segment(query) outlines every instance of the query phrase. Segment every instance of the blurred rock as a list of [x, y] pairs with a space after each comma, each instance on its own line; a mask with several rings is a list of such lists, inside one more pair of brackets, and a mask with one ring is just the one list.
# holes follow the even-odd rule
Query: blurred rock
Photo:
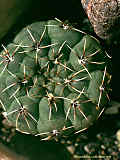
[[81, 2], [93, 27], [95, 32], [100, 38], [104, 39], [108, 39], [115, 38], [118, 34], [120, 35], [119, 29], [120, 27], [120, 0], [81, 0]]

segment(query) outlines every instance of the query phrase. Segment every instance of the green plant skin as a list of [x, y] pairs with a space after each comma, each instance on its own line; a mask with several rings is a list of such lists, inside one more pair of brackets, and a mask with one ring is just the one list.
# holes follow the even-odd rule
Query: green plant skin
[[[8, 68], [10, 72], [15, 73], [19, 72], [20, 65], [23, 60], [23, 58], [26, 56], [24, 54], [20, 55], [21, 54], [15, 54], [13, 61], [8, 65]], [[9, 50], [9, 55], [12, 57], [13, 52], [16, 50], [15, 44], [11, 43], [7, 46], [7, 50]], [[3, 65], [0, 65], [0, 73], [1, 73], [6, 64], [6, 62], [4, 62]], [[21, 48], [19, 48], [16, 52], [16, 53], [21, 52], [24, 50]], [[5, 53], [4, 49], [0, 54], [0, 55], [4, 55]], [[5, 59], [2, 57], [0, 57], [0, 61], [3, 61]]]
[[[13, 100], [13, 98], [8, 101], [8, 97], [9, 97], [8, 91], [5, 92], [0, 94], [0, 99], [3, 103], [4, 101], [4, 106], [7, 106], [8, 109], [11, 104]], [[0, 91], [1, 93], [3, 89], [6, 88], [6, 82], [5, 84], [6, 78], [6, 76], [2, 76], [1, 78], [0, 76]]]
[[[15, 126], [16, 126], [16, 127], [16, 130], [17, 128], [19, 132], [20, 131], [24, 133], [24, 132], [26, 133], [35, 134], [38, 132], [36, 131], [37, 125], [35, 121], [33, 121], [33, 119], [27, 114], [26, 113], [26, 118], [29, 124], [30, 128], [30, 130], [28, 127], [26, 122], [24, 118], [24, 115], [21, 115], [18, 117], [19, 112], [20, 106], [16, 101], [15, 99], [12, 103], [10, 108], [9, 111], [10, 112], [14, 110], [18, 110], [18, 112], [16, 112], [13, 114], [11, 115], [13, 116], [8, 116], [9, 121], [11, 121], [11, 123]], [[19, 100], [26, 109], [28, 113], [30, 113], [37, 121], [38, 119], [38, 103], [35, 103], [37, 102], [33, 99], [26, 96], [20, 96], [22, 97], [18, 98]], [[18, 123], [17, 127], [16, 124], [16, 121], [13, 119], [17, 119], [18, 118]]]
[[[93, 56], [88, 58], [88, 61], [92, 62], [96, 61], [94, 62], [104, 62], [104, 58], [105, 54], [104, 56], [105, 53], [103, 52], [101, 47], [100, 44], [91, 37], [87, 35], [85, 36], [84, 36], [82, 40], [78, 43], [77, 44], [73, 49], [79, 57], [83, 55], [84, 49], [84, 44], [85, 46], [85, 52], [85, 56], [89, 56], [97, 51], [99, 51], [98, 54], [97, 54]], [[79, 71], [80, 70], [84, 68], [80, 65], [79, 66], [78, 57], [76, 55], [71, 52], [70, 57], [70, 61], [75, 70]], [[87, 63], [87, 65], [86, 65], [88, 69], [89, 73], [90, 72], [101, 69], [101, 70], [104, 69], [104, 65], [100, 65], [96, 64]], [[86, 42], [86, 46], [85, 44], [85, 40]]]
[[[13, 43], [7, 46], [6, 49], [12, 53], [15, 47], [19, 47], [14, 56], [15, 58], [14, 63], [10, 62], [4, 72], [0, 76], [1, 82], [0, 95], [0, 99], [3, 104], [1, 104], [4, 110], [3, 114], [16, 128], [20, 132], [28, 134], [40, 135], [45, 137], [64, 136], [68, 136], [74, 133], [80, 132], [86, 129], [93, 124], [95, 120], [97, 120], [108, 102], [106, 91], [101, 84], [109, 87], [108, 82], [109, 78], [107, 77], [105, 53], [100, 45], [99, 41], [89, 35], [85, 35], [81, 33], [71, 29], [66, 30], [60, 26], [60, 22], [54, 20], [50, 20], [45, 22], [36, 22], [26, 27], [14, 38]], [[0, 67], [1, 73], [4, 67], [1, 63]], [[5, 51], [0, 52], [3, 57]], [[21, 108], [20, 105], [25, 107], [26, 109]], [[0, 59], [2, 62], [3, 58]]]

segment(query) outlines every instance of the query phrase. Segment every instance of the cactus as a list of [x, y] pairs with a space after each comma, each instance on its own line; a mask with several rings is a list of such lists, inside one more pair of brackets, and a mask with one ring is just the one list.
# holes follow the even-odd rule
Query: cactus
[[91, 36], [71, 26], [62, 22], [56, 18], [55, 20], [51, 20], [44, 22], [36, 22], [26, 27], [14, 38], [13, 42], [6, 47], [2, 44], [3, 50], [0, 54], [0, 104], [3, 108], [3, 114], [13, 126], [15, 126], [17, 130], [23, 133], [43, 136], [45, 140], [51, 139], [52, 137], [61, 136], [66, 137], [74, 133], [79, 133], [85, 130], [92, 125], [95, 120], [97, 120], [104, 110], [108, 102], [109, 98], [108, 94], [110, 77], [107, 71], [107, 57], [98, 40]]

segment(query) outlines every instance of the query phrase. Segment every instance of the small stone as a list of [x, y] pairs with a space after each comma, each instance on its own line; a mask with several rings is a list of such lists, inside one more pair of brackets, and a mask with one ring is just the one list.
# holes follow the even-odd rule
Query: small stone
[[97, 134], [96, 137], [100, 140], [102, 140], [102, 138], [101, 134]]
[[72, 145], [71, 145], [67, 147], [67, 150], [72, 154], [74, 154], [75, 150], [75, 147]]
[[72, 142], [68, 140], [67, 143], [68, 144], [70, 144], [71, 146]]
[[101, 147], [104, 151], [106, 148], [104, 145], [101, 145]]
[[90, 153], [90, 151], [87, 145], [85, 147], [84, 145], [84, 150], [88, 153]]
[[60, 142], [61, 144], [65, 144], [65, 140], [62, 139]]
[[116, 137], [119, 142], [120, 142], [120, 129], [119, 129], [116, 134]]
[[77, 147], [80, 145], [77, 143], [75, 143], [74, 146]]

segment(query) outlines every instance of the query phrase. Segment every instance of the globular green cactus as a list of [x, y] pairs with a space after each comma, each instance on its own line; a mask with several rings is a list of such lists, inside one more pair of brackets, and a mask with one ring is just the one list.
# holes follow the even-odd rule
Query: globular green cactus
[[15, 38], [11, 44], [6, 47], [3, 45], [3, 50], [0, 54], [0, 103], [4, 110], [3, 115], [7, 118], [9, 122], [15, 126], [17, 130], [23, 133], [43, 136], [47, 139], [56, 136], [68, 136], [72, 134], [81, 132], [89, 127], [94, 121], [98, 119], [107, 104], [109, 99], [108, 94], [110, 76], [107, 71], [106, 55], [97, 39], [83, 32], [56, 19], [57, 20], [51, 20], [44, 22], [37, 22], [30, 25], [23, 29]]

